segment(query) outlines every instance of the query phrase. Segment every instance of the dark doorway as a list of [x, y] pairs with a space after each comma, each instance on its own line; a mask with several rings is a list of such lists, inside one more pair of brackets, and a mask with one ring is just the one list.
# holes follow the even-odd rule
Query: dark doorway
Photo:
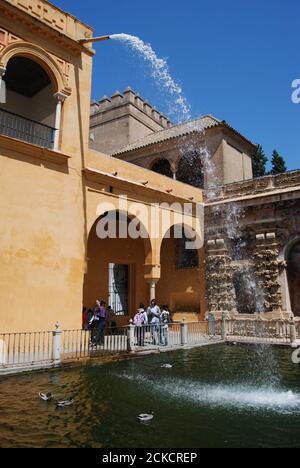
[[173, 173], [172, 173], [169, 161], [166, 159], [160, 159], [154, 163], [151, 169], [153, 171], [160, 174], [168, 177], [173, 178]]
[[300, 316], [300, 241], [294, 245], [289, 254], [288, 259], [288, 276], [291, 304], [292, 310], [295, 316]]

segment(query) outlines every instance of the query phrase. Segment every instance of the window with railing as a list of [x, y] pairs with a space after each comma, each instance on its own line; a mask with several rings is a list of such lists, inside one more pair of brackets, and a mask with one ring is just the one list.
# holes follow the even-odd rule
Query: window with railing
[[36, 145], [50, 149], [54, 149], [55, 133], [55, 125], [56, 109], [57, 103], [54, 98], [52, 82], [48, 74], [40, 64], [26, 57], [16, 56], [8, 62], [5, 73], [1, 78], [5, 83], [5, 100], [2, 95], [0, 107], [0, 134]]

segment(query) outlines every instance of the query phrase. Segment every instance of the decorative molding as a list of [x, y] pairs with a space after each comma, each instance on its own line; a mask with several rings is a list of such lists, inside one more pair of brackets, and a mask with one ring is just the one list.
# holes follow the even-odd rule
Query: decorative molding
[[[0, 51], [0, 67], [6, 68], [8, 63], [11, 58], [18, 55], [31, 58], [40, 64], [48, 73], [53, 80], [56, 87], [56, 92], [69, 96], [72, 92], [72, 91], [69, 85], [70, 75], [70, 64], [63, 60], [47, 52], [47, 51], [35, 44], [18, 39], [18, 40], [9, 44], [7, 43], [5, 47]], [[9, 33], [8, 32], [6, 36], [7, 41], [9, 37]]]
[[83, 38], [91, 38], [93, 30], [88, 26], [73, 16], [45, 0], [5, 0], [7, 4], [10, 4], [11, 6], [3, 4], [3, 8], [8, 12], [12, 7], [21, 14], [24, 13], [30, 17], [44, 24], [52, 29], [57, 33], [62, 34], [70, 38], [74, 41], [78, 41]]
[[27, 156], [40, 161], [45, 161], [53, 163], [62, 166], [67, 166], [68, 162], [71, 157], [65, 154], [45, 148], [30, 144], [21, 140], [14, 139], [0, 134], [0, 144], [2, 149], [6, 149], [12, 151], [14, 155], [20, 154], [20, 156]]

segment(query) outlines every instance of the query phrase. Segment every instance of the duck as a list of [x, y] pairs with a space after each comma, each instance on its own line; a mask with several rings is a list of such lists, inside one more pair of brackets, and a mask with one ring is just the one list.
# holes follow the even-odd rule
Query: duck
[[45, 393], [40, 392], [39, 395], [40, 399], [46, 402], [48, 402], [52, 400], [53, 400], [53, 395], [50, 393], [45, 394]]
[[138, 416], [138, 420], [141, 422], [148, 422], [152, 420], [153, 420], [154, 416], [154, 415], [153, 411], [148, 412], [150, 413], [143, 413]]
[[72, 397], [66, 400], [57, 401], [56, 406], [58, 408], [68, 407], [73, 405], [74, 404], [74, 400]]
[[170, 364], [165, 364], [160, 367], [167, 369], [171, 369], [174, 367]]

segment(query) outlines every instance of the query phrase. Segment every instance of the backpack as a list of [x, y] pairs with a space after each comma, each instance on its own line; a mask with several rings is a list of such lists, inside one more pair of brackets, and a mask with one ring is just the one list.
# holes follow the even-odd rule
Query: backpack
[[144, 324], [143, 315], [139, 313], [134, 317], [134, 325], [137, 326], [142, 326]]
[[169, 313], [165, 311], [164, 311], [161, 316], [161, 320], [162, 324], [166, 325], [169, 324]]

